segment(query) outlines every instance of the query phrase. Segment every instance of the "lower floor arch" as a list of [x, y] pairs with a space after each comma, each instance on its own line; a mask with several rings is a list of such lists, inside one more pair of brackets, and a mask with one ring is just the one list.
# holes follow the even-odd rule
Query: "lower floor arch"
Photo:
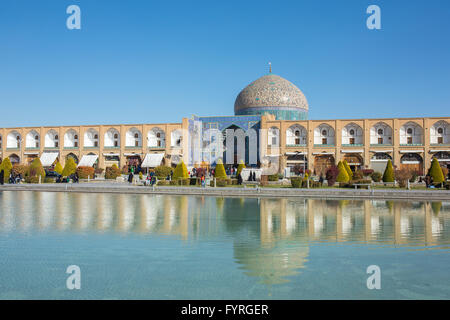
[[375, 152], [370, 161], [370, 169], [374, 170], [374, 172], [377, 172], [384, 173], [385, 170], [388, 162], [388, 160], [393, 160], [391, 155], [387, 153], [383, 152]]
[[314, 174], [320, 176], [322, 175], [325, 176], [327, 169], [335, 165], [335, 159], [333, 155], [329, 154], [321, 154], [323, 155], [318, 154], [320, 155], [315, 155], [314, 160]]
[[20, 158], [19, 156], [15, 154], [10, 154], [12, 155], [8, 155], [10, 156], [8, 157], [10, 161], [12, 166], [20, 164]]
[[364, 160], [362, 156], [360, 154], [356, 153], [346, 153], [342, 159], [346, 161], [353, 172], [355, 172], [362, 169], [364, 165]]
[[71, 153], [70, 153], [66, 155], [65, 159], [66, 161], [70, 159], [73, 159], [76, 164], [78, 164], [79, 160], [78, 158], [75, 154]]
[[418, 173], [419, 175], [423, 175], [423, 159], [421, 155], [417, 153], [406, 153], [401, 157], [400, 164], [400, 169], [406, 169], [410, 171], [414, 171]]
[[286, 162], [286, 167], [288, 171], [292, 174], [303, 174], [306, 170], [308, 167], [308, 159], [305, 154], [299, 152], [297, 153], [293, 152], [291, 153], [287, 153]]
[[131, 155], [127, 155], [126, 158], [126, 168], [129, 172], [133, 167], [133, 172], [139, 172], [141, 168], [142, 159], [141, 158], [138, 154], [135, 154]]

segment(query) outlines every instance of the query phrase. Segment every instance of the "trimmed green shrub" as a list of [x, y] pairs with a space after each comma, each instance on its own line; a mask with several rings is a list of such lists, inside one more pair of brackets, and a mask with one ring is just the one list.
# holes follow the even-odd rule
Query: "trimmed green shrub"
[[394, 175], [394, 171], [391, 160], [389, 159], [387, 163], [386, 168], [383, 175], [383, 182], [394, 182], [395, 180]]
[[343, 164], [346, 170], [349, 177], [349, 180], [352, 180], [353, 179], [353, 175], [354, 175], [351, 169], [346, 160], [345, 161], [344, 159]]
[[159, 180], [157, 183], [158, 186], [166, 186], [170, 184], [170, 181], [166, 180]]
[[55, 179], [54, 178], [46, 177], [43, 181], [43, 183], [54, 183], [55, 181]]
[[278, 181], [279, 179], [279, 178], [278, 174], [272, 174], [274, 175], [269, 175], [268, 177], [268, 181]]
[[342, 183], [347, 183], [350, 179], [350, 178], [343, 162], [341, 161], [339, 161], [338, 165], [338, 169], [339, 173], [336, 179], [337, 182]]
[[17, 164], [15, 164], [12, 168], [12, 170], [13, 174], [18, 175], [22, 175], [22, 177], [26, 177], [24, 176], [27, 175], [29, 170], [29, 166]]
[[88, 177], [91, 179], [95, 178], [94, 177], [95, 169], [92, 167], [85, 166], [81, 166], [77, 168], [76, 171], [78, 175], [79, 179], [88, 179]]
[[173, 174], [173, 178], [174, 180], [181, 179], [185, 179], [189, 177], [188, 174], [186, 166], [183, 161], [182, 161], [178, 163], [175, 169]]
[[302, 179], [299, 177], [293, 177], [289, 180], [291, 180], [291, 186], [294, 188], [300, 188], [302, 184]]
[[71, 175], [75, 173], [77, 168], [77, 166], [73, 158], [68, 158], [66, 162], [62, 173], [63, 174], [61, 175], [66, 177]]
[[58, 161], [55, 166], [54, 169], [54, 171], [62, 175], [63, 169], [63, 168], [59, 161]]
[[445, 178], [443, 174], [442, 170], [438, 161], [436, 158], [433, 158], [431, 166], [429, 172], [430, 175], [433, 179], [433, 183], [441, 183], [445, 181]]
[[33, 177], [27, 176], [25, 179], [25, 181], [26, 183], [37, 184], [39, 183], [39, 177], [37, 176], [31, 176]]
[[242, 162], [244, 161], [241, 161], [238, 166], [237, 170], [236, 175], [237, 176], [241, 173], [242, 169], [246, 167], [244, 163]]
[[217, 178], [225, 178], [227, 177], [224, 166], [221, 160], [219, 160], [215, 168], [214, 177]]
[[216, 186], [219, 187], [225, 187], [227, 186], [227, 182], [226, 179], [216, 179]]
[[375, 182], [380, 182], [382, 179], [382, 174], [379, 172], [374, 172], [370, 175], [372, 179]]
[[8, 157], [4, 159], [0, 165], [0, 171], [3, 170], [4, 172], [4, 183], [8, 183], [11, 170], [12, 170], [12, 165], [9, 158]]
[[43, 182], [45, 178], [46, 175], [40, 160], [39, 158], [35, 158], [31, 164], [29, 170], [29, 174], [27, 174], [31, 177], [38, 176], [36, 177], [41, 176], [41, 182]]
[[356, 180], [363, 179], [364, 177], [364, 175], [362, 171], [361, 170], [357, 170], [353, 175], [352, 180]]
[[115, 179], [120, 176], [121, 176], [121, 172], [117, 165], [113, 164], [113, 166], [109, 167], [106, 168], [105, 175], [105, 179]]
[[172, 168], [168, 166], [160, 165], [162, 166], [159, 166], [155, 167], [154, 171], [156, 175], [159, 179], [165, 179], [171, 174], [172, 170]]
[[139, 179], [142, 180], [143, 180], [143, 173], [141, 172], [139, 172]]

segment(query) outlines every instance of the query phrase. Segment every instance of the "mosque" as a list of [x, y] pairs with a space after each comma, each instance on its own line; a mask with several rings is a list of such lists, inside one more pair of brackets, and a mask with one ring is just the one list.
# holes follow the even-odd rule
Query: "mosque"
[[[284, 78], [274, 74], [270, 72], [252, 82], [239, 93], [234, 104], [234, 116], [194, 116], [182, 119], [180, 123], [99, 125], [0, 128], [0, 159], [8, 157], [12, 163], [28, 164], [39, 156], [44, 167], [50, 167], [58, 160], [63, 165], [68, 158], [73, 158], [79, 166], [91, 166], [103, 168], [116, 164], [120, 167], [131, 165], [150, 168], [163, 164], [175, 167], [182, 159], [188, 167], [201, 166], [214, 166], [220, 158], [229, 166], [235, 166], [243, 160], [248, 166], [260, 167], [264, 156], [277, 164], [278, 172], [287, 175], [299, 169], [308, 169], [318, 175], [323, 174], [327, 168], [345, 158], [353, 170], [368, 168], [382, 173], [389, 158], [398, 169], [404, 167], [422, 172], [429, 167], [434, 156], [443, 166], [450, 167], [450, 117], [400, 118], [308, 120], [309, 105], [306, 97], [298, 87]], [[243, 138], [246, 147], [239, 148], [237, 143], [231, 144], [231, 152], [225, 153], [225, 145], [230, 151], [225, 131], [237, 132], [233, 139]], [[249, 150], [256, 147], [258, 152], [254, 156]]]

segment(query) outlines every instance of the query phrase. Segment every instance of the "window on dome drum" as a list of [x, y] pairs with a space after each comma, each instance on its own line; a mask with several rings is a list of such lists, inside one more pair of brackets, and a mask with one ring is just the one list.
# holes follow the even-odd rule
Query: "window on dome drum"
[[322, 144], [325, 145], [327, 144], [327, 138], [322, 138]]
[[355, 138], [349, 138], [349, 144], [353, 145], [354, 143], [355, 145]]

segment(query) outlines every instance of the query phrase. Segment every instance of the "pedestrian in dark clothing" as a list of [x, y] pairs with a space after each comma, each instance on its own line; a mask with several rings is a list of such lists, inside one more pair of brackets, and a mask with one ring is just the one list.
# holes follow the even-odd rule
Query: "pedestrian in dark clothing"
[[134, 176], [132, 172], [130, 172], [128, 178], [128, 182], [131, 183], [132, 183], [133, 179]]
[[238, 185], [242, 185], [243, 180], [241, 174], [242, 173], [239, 173], [237, 178], [238, 182]]
[[253, 172], [253, 181], [256, 181], [256, 172]]
[[0, 172], [0, 184], [3, 185], [4, 183], [4, 172], [3, 168]]
[[321, 175], [319, 179], [320, 186], [321, 185], [322, 185], [324, 181], [323, 175]]

